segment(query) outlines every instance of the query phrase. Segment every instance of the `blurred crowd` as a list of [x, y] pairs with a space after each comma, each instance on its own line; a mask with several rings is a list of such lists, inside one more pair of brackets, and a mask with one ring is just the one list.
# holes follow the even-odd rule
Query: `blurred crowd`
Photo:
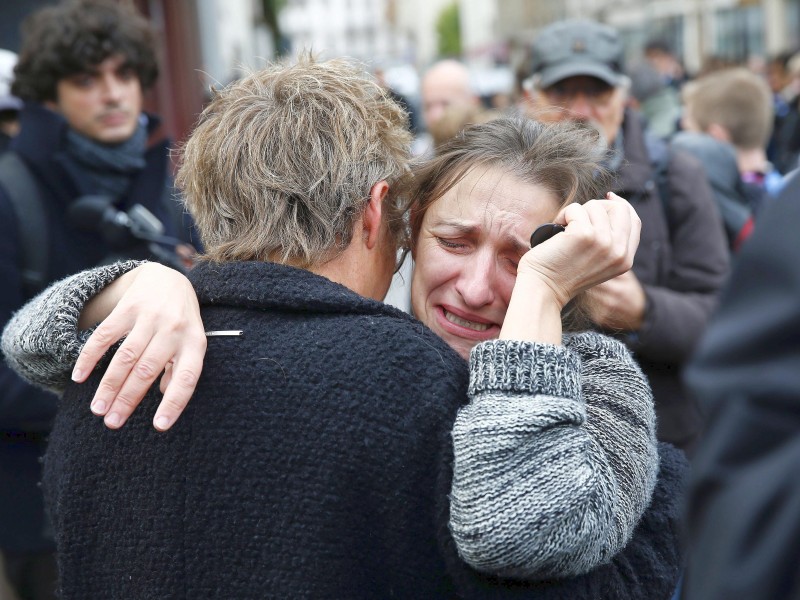
[[[797, 353], [800, 297], [796, 227], [800, 202], [800, 50], [738, 65], [712, 56], [698, 73], [687, 73], [674, 49], [661, 39], [651, 39], [638, 59], [628, 62], [619, 32], [599, 22], [570, 20], [553, 23], [537, 32], [525, 59], [516, 67], [513, 91], [480, 97], [469, 67], [456, 58], [441, 59], [421, 73], [418, 99], [391, 90], [383, 69], [374, 69], [374, 79], [407, 114], [416, 161], [428, 161], [470, 127], [509, 117], [545, 123], [575, 122], [603, 153], [597, 174], [607, 175], [612, 191], [631, 203], [641, 221], [641, 239], [630, 271], [593, 287], [587, 311], [591, 327], [625, 344], [646, 376], [654, 395], [658, 440], [680, 448], [694, 463], [687, 515], [690, 556], [674, 596], [689, 599], [797, 597], [800, 523], [800, 494], [794, 481], [800, 462], [800, 421]], [[169, 160], [170, 141], [160, 136], [158, 117], [142, 111], [143, 94], [159, 76], [152, 34], [146, 21], [130, 8], [120, 9], [98, 0], [82, 0], [77, 11], [42, 10], [27, 21], [20, 55], [0, 49], [0, 281], [0, 329], [23, 305], [51, 283], [83, 269], [121, 259], [151, 259], [185, 271], [202, 248], [192, 220], [177, 205]], [[0, 370], [0, 551], [7, 578], [20, 600], [53, 598], [56, 546], [38, 485], [49, 429], [57, 409], [54, 395], [31, 386], [3, 364]], [[388, 291], [387, 302], [410, 312], [412, 261], [408, 260]]]
[[[800, 155], [800, 130], [798, 126], [798, 99], [800, 95], [800, 52], [782, 52], [765, 60], [756, 58], [740, 63], [715, 56], [707, 57], [698, 73], [688, 73], [677, 55], [663, 39], [653, 39], [645, 45], [642, 56], [619, 64], [618, 71], [625, 76], [625, 104], [642, 118], [649, 134], [666, 141], [678, 140], [680, 146], [695, 136], [683, 137], [684, 132], [703, 134], [736, 151], [738, 169], [744, 182], [754, 184], [772, 197], [778, 193], [783, 176], [797, 168]], [[559, 106], [536, 97], [532, 76], [536, 59], [535, 43], [523, 61], [515, 69], [516, 83], [513, 90], [481, 95], [476, 92], [476, 74], [466, 64], [454, 59], [444, 60], [431, 66], [422, 73], [418, 98], [402, 100], [411, 112], [413, 130], [421, 133], [422, 139], [417, 148], [421, 153], [442, 143], [467, 123], [482, 122], [502, 114], [521, 114], [542, 119], [542, 108]], [[591, 121], [590, 117], [573, 112], [572, 117]]]

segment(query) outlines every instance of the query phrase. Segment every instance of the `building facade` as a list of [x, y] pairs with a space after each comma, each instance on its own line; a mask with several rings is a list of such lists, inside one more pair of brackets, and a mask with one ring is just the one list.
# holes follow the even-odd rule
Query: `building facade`
[[587, 18], [602, 21], [617, 28], [624, 37], [629, 58], [639, 56], [648, 40], [657, 38], [667, 41], [683, 60], [689, 72], [695, 72], [701, 68], [705, 59], [714, 56], [737, 62], [745, 62], [751, 59], [768, 57], [780, 52], [800, 49], [800, 0], [563, 0], [502, 0], [497, 3], [498, 14], [496, 35], [514, 45], [523, 45], [530, 42], [540, 28], [551, 22], [566, 18]]
[[413, 60], [413, 50], [411, 38], [397, 24], [403, 3], [389, 0], [287, 0], [280, 16], [281, 30], [288, 43], [290, 54], [295, 55], [308, 50], [323, 58], [347, 56], [369, 64], [382, 64], [405, 60]]

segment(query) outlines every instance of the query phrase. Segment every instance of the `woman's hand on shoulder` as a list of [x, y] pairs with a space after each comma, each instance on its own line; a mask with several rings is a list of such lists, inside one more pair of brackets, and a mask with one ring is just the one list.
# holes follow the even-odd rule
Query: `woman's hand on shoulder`
[[186, 407], [198, 381], [206, 348], [206, 339], [195, 292], [187, 278], [176, 271], [155, 263], [147, 263], [128, 274], [127, 287], [116, 306], [91, 335], [77, 359], [72, 379], [79, 383], [85, 381], [98, 362], [112, 346], [125, 336], [124, 341], [114, 355], [97, 389], [91, 405], [92, 413], [104, 417], [105, 424], [112, 429], [121, 427], [144, 397], [155, 380], [163, 372], [160, 383], [163, 398], [154, 417], [154, 427], [161, 431], [169, 429]]
[[605, 200], [592, 200], [582, 204], [573, 203], [563, 208], [553, 222], [566, 226], [565, 231], [531, 249], [523, 256], [518, 268], [518, 277], [536, 277], [549, 287], [562, 307], [579, 293], [628, 271], [631, 267], [639, 241], [641, 222], [633, 207], [624, 199], [609, 191]]

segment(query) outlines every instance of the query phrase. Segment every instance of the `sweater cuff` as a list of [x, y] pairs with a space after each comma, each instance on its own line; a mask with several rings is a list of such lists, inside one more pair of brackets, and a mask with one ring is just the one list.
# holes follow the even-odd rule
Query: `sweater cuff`
[[631, 335], [629, 340], [624, 341], [629, 342], [628, 347], [637, 352], [646, 345], [648, 340], [655, 325], [656, 315], [656, 307], [653, 301], [651, 286], [642, 283], [643, 290], [645, 295], [645, 305], [644, 314], [641, 325], [638, 330]]
[[67, 352], [67, 357], [73, 360], [77, 358], [84, 343], [93, 329], [81, 332], [78, 328], [78, 322], [81, 313], [90, 300], [118, 278], [146, 262], [141, 261], [127, 260], [84, 271], [73, 276], [70, 284], [63, 287], [60, 302], [61, 310], [55, 315], [53, 332], [56, 336], [64, 334], [64, 339], [70, 339], [75, 334], [75, 344], [68, 344], [64, 348]]
[[479, 344], [472, 349], [470, 356], [470, 374], [469, 395], [490, 391], [506, 391], [562, 397], [579, 398], [581, 394], [580, 387], [580, 358], [566, 347], [540, 343], [514, 340], [490, 340]]
[[120, 276], [141, 264], [141, 261], [125, 261], [79, 273], [52, 284], [18, 311], [8, 323], [3, 333], [2, 348], [9, 366], [34, 385], [58, 391], [69, 381], [69, 373], [89, 333], [77, 331], [79, 317], [87, 301]]

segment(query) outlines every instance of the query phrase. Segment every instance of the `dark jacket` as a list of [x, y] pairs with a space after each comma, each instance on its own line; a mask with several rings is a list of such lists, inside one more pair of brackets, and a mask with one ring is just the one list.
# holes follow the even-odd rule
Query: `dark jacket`
[[690, 506], [690, 524], [694, 547], [686, 589], [686, 600], [786, 600], [800, 598], [800, 383], [800, 267], [797, 228], [800, 218], [800, 172], [791, 177], [780, 197], [765, 208], [750, 239], [743, 246], [717, 312], [686, 374], [687, 384], [698, 397], [707, 416], [707, 428], [694, 461], [694, 480]]
[[689, 153], [703, 165], [724, 224], [730, 249], [734, 249], [743, 229], [754, 214], [754, 210], [760, 203], [760, 197], [756, 195], [757, 186], [746, 186], [739, 171], [735, 150], [731, 144], [720, 141], [705, 133], [682, 131], [673, 136], [670, 141], [671, 149]]
[[[44, 451], [45, 438], [55, 413], [55, 396], [26, 384], [0, 360], [0, 548], [18, 551], [36, 551], [52, 547], [52, 541], [44, 530], [43, 503], [37, 484], [41, 476], [40, 458]], [[97, 264], [111, 251], [98, 233], [79, 231], [68, 224], [67, 211], [72, 201], [81, 195], [94, 192], [87, 178], [82, 178], [62, 149], [67, 123], [55, 113], [39, 106], [29, 106], [20, 113], [21, 131], [12, 141], [11, 148], [24, 161], [37, 182], [41, 198], [47, 210], [47, 239], [41, 241], [49, 248], [49, 282]], [[16, 215], [0, 181], [0, 328], [4, 327], [13, 312], [25, 303], [21, 274], [20, 241]], [[168, 171], [168, 147], [166, 141], [149, 148], [146, 155], [146, 168], [135, 177], [130, 193], [118, 204], [123, 210], [138, 202], [149, 209], [165, 223], [168, 234], [178, 234], [172, 216], [174, 212], [169, 204], [172, 187]]]
[[775, 113], [772, 134], [767, 149], [767, 157], [781, 174], [786, 174], [800, 167], [799, 158], [800, 160], [800, 96], [796, 96], [789, 102], [776, 94], [774, 105]]
[[660, 198], [657, 171], [653, 164], [659, 160], [648, 149], [640, 119], [635, 113], [627, 112], [623, 124], [624, 161], [616, 174], [615, 191], [632, 203], [642, 222], [641, 241], [634, 260], [633, 271], [644, 287], [647, 302], [644, 323], [639, 331], [621, 336], [637, 357], [652, 386], [656, 405], [659, 439], [684, 448], [690, 447], [699, 434], [701, 423], [698, 407], [685, 393], [680, 378], [682, 366], [689, 357], [701, 335], [715, 305], [718, 292], [728, 272], [728, 248], [722, 221], [702, 166], [691, 157], [678, 151], [669, 152], [666, 184], [670, 193], [667, 199]]
[[45, 487], [58, 538], [62, 598], [75, 598], [426, 598], [483, 597], [669, 599], [680, 568], [677, 525], [684, 463], [678, 450], [662, 447], [660, 479], [651, 506], [626, 549], [611, 562], [588, 575], [562, 581], [531, 584], [492, 580], [468, 568], [458, 557], [448, 528], [452, 459], [452, 428], [457, 411], [467, 400], [467, 364], [435, 334], [408, 315], [306, 271], [273, 264], [257, 263], [201, 264], [190, 275], [200, 298], [204, 323], [209, 330], [243, 330], [242, 337], [210, 337], [203, 375], [187, 411], [168, 433], [156, 433], [151, 424], [158, 396], [152, 391], [122, 430], [110, 431], [85, 411], [97, 377], [89, 385], [68, 387], [54, 427], [45, 465]]

